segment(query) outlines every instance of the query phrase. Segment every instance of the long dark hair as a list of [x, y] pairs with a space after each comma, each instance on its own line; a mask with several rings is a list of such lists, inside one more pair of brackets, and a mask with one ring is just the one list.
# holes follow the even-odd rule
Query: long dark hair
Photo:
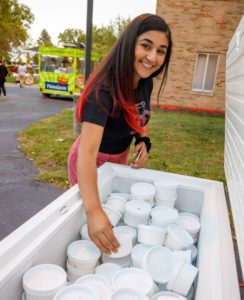
[[78, 121], [82, 121], [82, 115], [86, 101], [91, 93], [96, 89], [96, 100], [98, 104], [102, 106], [99, 97], [99, 89], [107, 83], [113, 100], [113, 110], [109, 113], [112, 117], [119, 107], [122, 112], [128, 124], [137, 132], [142, 133], [143, 129], [139, 126], [137, 113], [135, 106], [135, 98], [133, 82], [134, 82], [134, 69], [135, 47], [138, 36], [150, 30], [165, 32], [168, 39], [168, 47], [164, 63], [157, 71], [151, 74], [150, 78], [154, 77], [161, 73], [163, 74], [158, 95], [166, 81], [168, 72], [168, 68], [171, 54], [172, 44], [171, 34], [168, 24], [160, 17], [153, 14], [142, 14], [130, 22], [125, 29], [118, 40], [103, 60], [96, 69], [90, 76], [82, 93], [77, 108], [77, 117]]

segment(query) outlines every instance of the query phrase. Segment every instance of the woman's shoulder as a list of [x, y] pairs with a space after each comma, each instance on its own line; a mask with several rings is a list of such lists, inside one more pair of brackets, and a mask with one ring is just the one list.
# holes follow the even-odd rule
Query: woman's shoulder
[[88, 102], [90, 98], [90, 100], [91, 100], [103, 98], [111, 98], [111, 86], [110, 86], [107, 84], [102, 84], [96, 87], [90, 92], [90, 96], [88, 98]]
[[105, 108], [106, 111], [111, 111], [113, 104], [113, 102], [111, 92], [111, 86], [109, 89], [109, 85], [105, 84], [101, 84], [92, 91], [88, 97], [87, 102], [93, 104], [93, 105], [97, 105], [103, 108]]

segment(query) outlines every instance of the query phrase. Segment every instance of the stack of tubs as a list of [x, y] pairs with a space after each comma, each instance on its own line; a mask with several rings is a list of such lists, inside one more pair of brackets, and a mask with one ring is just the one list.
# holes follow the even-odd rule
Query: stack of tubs
[[[161, 300], [166, 299], [193, 300], [194, 288], [193, 284], [196, 279], [198, 270], [194, 265], [197, 255], [196, 245], [200, 228], [200, 220], [196, 215], [183, 212], [179, 213], [174, 207], [177, 196], [178, 183], [174, 182], [157, 182], [153, 184], [139, 182], [131, 186], [131, 194], [113, 193], [108, 197], [103, 205], [104, 209], [114, 228], [114, 233], [121, 245], [117, 253], [106, 254], [101, 252], [90, 239], [87, 230], [87, 223], [81, 229], [81, 240], [72, 242], [67, 249], [67, 273], [69, 286], [56, 291], [55, 300], [67, 300], [81, 293], [87, 293], [87, 299], [118, 300], [127, 298]], [[35, 300], [27, 297], [28, 291], [25, 287], [26, 300]], [[78, 299], [86, 299], [84, 295]], [[49, 298], [39, 298], [45, 300]]]

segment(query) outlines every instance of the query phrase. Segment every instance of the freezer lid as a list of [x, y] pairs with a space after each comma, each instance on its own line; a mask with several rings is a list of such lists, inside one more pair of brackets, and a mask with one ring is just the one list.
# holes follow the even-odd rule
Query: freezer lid
[[225, 130], [225, 147], [224, 164], [232, 213], [238, 247], [240, 258], [242, 273], [244, 276], [244, 79], [244, 27], [244, 16], [243, 16], [229, 44], [226, 60], [226, 107]]

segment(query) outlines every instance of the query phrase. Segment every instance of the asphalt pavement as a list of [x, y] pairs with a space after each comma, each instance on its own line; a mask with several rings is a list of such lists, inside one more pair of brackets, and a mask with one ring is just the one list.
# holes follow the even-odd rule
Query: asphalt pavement
[[20, 88], [12, 84], [6, 85], [7, 95], [7, 99], [0, 99], [0, 240], [1, 240], [55, 199], [65, 191], [46, 183], [42, 183], [36, 180], [37, 171], [33, 166], [31, 161], [26, 158], [19, 148], [17, 138], [17, 134], [26, 128], [32, 123], [52, 115], [56, 114], [65, 109], [74, 107], [72, 101], [44, 99], [40, 93], [37, 86]]

